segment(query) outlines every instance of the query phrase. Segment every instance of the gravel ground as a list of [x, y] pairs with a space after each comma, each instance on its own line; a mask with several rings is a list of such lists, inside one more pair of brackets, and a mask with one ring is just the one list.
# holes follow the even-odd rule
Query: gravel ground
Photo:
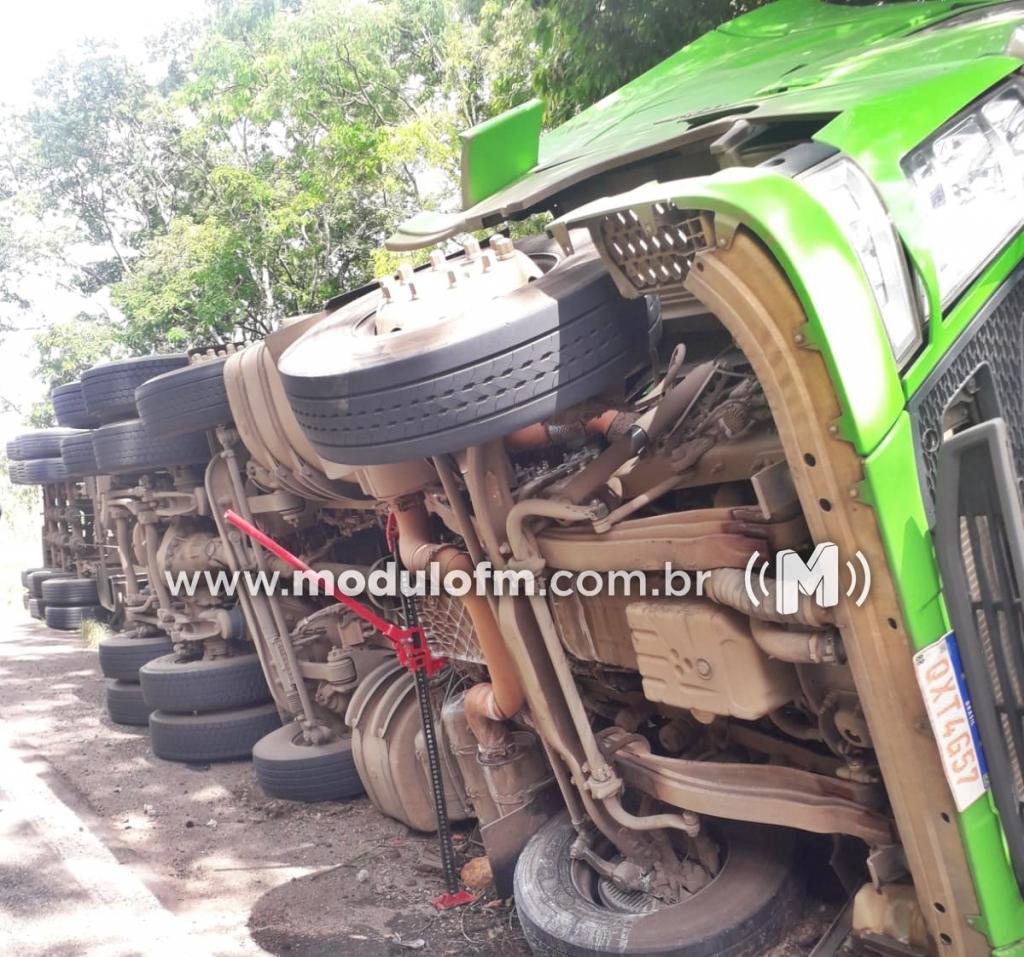
[[[192, 767], [163, 761], [151, 755], [146, 732], [113, 725], [103, 711], [103, 684], [95, 654], [76, 636], [50, 631], [19, 608], [0, 609], [5, 626], [0, 632], [0, 728], [0, 757], [21, 761], [72, 814], [80, 830], [169, 914], [189, 941], [188, 957], [269, 953], [291, 957], [372, 957], [413, 953], [486, 957], [525, 957], [528, 953], [513, 908], [485, 896], [471, 906], [439, 914], [428, 901], [442, 890], [435, 841], [378, 814], [367, 800], [307, 806], [265, 799], [247, 762]], [[67, 950], [48, 945], [36, 930], [39, 914], [89, 905], [102, 889], [74, 887], [74, 881], [40, 882], [30, 861], [40, 856], [40, 845], [53, 844], [46, 822], [14, 822], [12, 813], [0, 819], [25, 846], [24, 855], [3, 855], [27, 863], [6, 876], [0, 867], [0, 914], [18, 902], [27, 915], [22, 921], [14, 911], [13, 946], [0, 944], [4, 957], [53, 957], [57, 955], [123, 957], [136, 952], [149, 957], [155, 950], [92, 946], [102, 922]], [[815, 904], [770, 957], [806, 956], [835, 909]], [[456, 835], [462, 854], [480, 853], [466, 831]], [[0, 780], [0, 811], [5, 788]]]
[[[428, 901], [442, 889], [434, 841], [378, 814], [365, 798], [344, 804], [304, 805], [266, 799], [247, 761], [194, 767], [162, 761], [151, 754], [146, 732], [111, 724], [103, 709], [103, 681], [94, 651], [85, 648], [79, 638], [47, 629], [19, 608], [5, 607], [0, 635], [0, 715], [8, 752], [32, 768], [49, 789], [121, 864], [128, 867], [201, 946], [188, 949], [189, 957], [270, 953], [300, 957], [323, 955], [461, 954], [472, 950], [483, 957], [525, 957], [528, 953], [511, 909], [485, 897], [471, 906], [441, 914]], [[29, 887], [27, 870], [6, 882], [0, 873], [0, 912], [17, 897], [30, 896], [44, 911], [76, 895], [53, 892], [39, 902], [39, 881]], [[58, 954], [30, 936], [2, 948], [5, 957]], [[28, 845], [53, 842], [43, 833], [26, 840]], [[473, 852], [465, 834], [457, 835], [464, 849]], [[31, 935], [32, 923], [26, 918], [21, 929]], [[68, 954], [100, 953], [84, 947]]]

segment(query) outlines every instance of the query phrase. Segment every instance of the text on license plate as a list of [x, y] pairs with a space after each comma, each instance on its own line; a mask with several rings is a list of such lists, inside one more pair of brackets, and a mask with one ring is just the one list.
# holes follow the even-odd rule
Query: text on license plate
[[962, 812], [984, 794], [988, 786], [988, 777], [970, 700], [963, 681], [959, 654], [954, 633], [950, 633], [915, 654], [914, 661], [917, 678], [940, 754], [945, 774], [958, 811]]

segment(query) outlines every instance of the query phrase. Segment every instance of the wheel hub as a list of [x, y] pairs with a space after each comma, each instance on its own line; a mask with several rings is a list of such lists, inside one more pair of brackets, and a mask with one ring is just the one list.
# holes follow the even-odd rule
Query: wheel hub
[[429, 269], [415, 270], [404, 264], [395, 276], [381, 281], [381, 300], [375, 319], [376, 335], [385, 335], [421, 327], [463, 314], [483, 313], [487, 302], [522, 287], [542, 274], [542, 270], [525, 254], [516, 250], [509, 239], [499, 235], [492, 238], [488, 247], [483, 249], [474, 238], [463, 243], [463, 255], [446, 259], [439, 249], [431, 253]]

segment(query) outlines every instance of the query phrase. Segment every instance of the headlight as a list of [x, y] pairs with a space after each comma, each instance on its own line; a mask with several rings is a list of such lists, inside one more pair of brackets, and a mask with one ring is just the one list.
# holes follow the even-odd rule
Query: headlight
[[915, 307], [902, 246], [885, 208], [872, 183], [851, 159], [840, 157], [817, 166], [800, 177], [802, 184], [830, 213], [847, 235], [873, 290], [896, 362], [900, 366], [915, 352], [922, 340], [921, 324]]
[[954, 299], [1002, 246], [1024, 225], [1024, 88], [1017, 78], [969, 108], [908, 155], [901, 164], [914, 189], [928, 228], [929, 243], [937, 269], [941, 301], [944, 306]]

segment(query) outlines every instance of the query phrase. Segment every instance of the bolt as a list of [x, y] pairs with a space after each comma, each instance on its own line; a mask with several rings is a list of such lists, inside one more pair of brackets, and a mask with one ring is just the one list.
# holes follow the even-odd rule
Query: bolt
[[705, 679], [709, 679], [712, 675], [713, 670], [710, 662], [703, 658], [698, 658], [696, 661], [696, 670], [699, 676]]
[[398, 269], [398, 278], [400, 282], [405, 283], [409, 282], [412, 280], [414, 273], [412, 266], [407, 263], [402, 263]]
[[463, 248], [466, 258], [471, 260], [480, 254], [480, 243], [473, 237], [468, 237], [463, 244]]
[[510, 239], [500, 234], [491, 238], [490, 243], [490, 247], [499, 261], [506, 260], [513, 257], [515, 252], [514, 245]]
[[444, 266], [446, 261], [442, 251], [435, 249], [431, 251], [429, 259], [432, 267], [435, 271], [440, 271]]

